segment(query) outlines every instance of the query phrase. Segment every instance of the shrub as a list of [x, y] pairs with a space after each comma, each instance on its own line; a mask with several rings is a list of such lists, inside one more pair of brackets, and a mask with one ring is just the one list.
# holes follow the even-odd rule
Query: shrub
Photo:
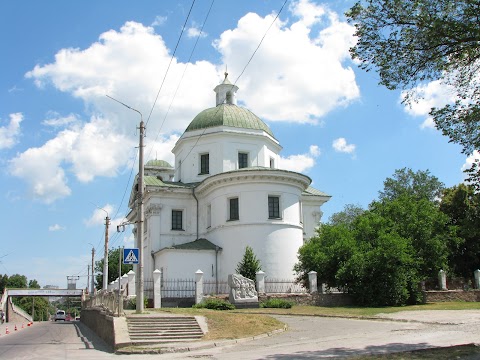
[[263, 308], [279, 308], [288, 309], [292, 307], [293, 303], [290, 301], [283, 299], [270, 299], [260, 303], [260, 307]]
[[208, 299], [204, 299], [201, 303], [193, 305], [192, 307], [195, 308], [205, 308], [215, 310], [234, 310], [235, 306], [229, 302], [223, 300], [212, 298]]

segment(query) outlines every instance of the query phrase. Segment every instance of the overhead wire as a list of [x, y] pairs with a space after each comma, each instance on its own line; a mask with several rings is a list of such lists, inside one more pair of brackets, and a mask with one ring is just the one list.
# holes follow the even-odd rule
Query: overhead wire
[[[257, 52], [266, 36], [269, 31], [278, 18], [289, 0], [285, 0], [279, 10], [277, 14], [269, 26], [264, 33], [259, 43], [240, 73], [234, 82], [231, 86], [232, 90], [235, 87], [238, 81], [243, 74]], [[207, 128], [204, 128], [202, 132], [198, 137], [194, 145], [190, 149], [186, 156], [181, 160], [180, 165], [185, 161], [196, 146], [201, 138], [206, 132]], [[213, 116], [215, 117], [220, 109], [219, 106]], [[221, 102], [225, 101], [225, 99]]]
[[147, 126], [152, 114], [154, 109], [160, 93], [163, 87], [165, 80], [167, 76], [172, 62], [174, 58], [179, 44], [186, 27], [189, 18], [192, 10], [195, 3], [195, 0], [193, 0], [189, 11], [186, 18], [180, 34], [177, 41], [174, 51], [172, 54], [171, 58], [166, 71], [159, 89], [156, 95], [156, 97], [149, 114], [146, 121], [145, 127]]
[[[153, 104], [145, 124], [145, 128], [147, 126], [152, 114], [157, 102], [165, 81], [179, 45], [181, 39], [186, 27], [191, 13], [196, 0], [193, 0], [186, 18], [181, 30], [179, 37], [178, 37], [176, 45], [169, 62], [167, 69], [165, 73]], [[114, 217], [115, 218], [120, 211], [121, 206], [123, 202], [131, 181], [134, 167], [136, 161], [139, 154], [136, 154], [134, 162], [133, 162], [128, 181], [124, 191], [120, 205], [117, 207], [117, 211]], [[117, 233], [113, 235], [112, 244], [115, 242]], [[128, 105], [121, 103], [129, 108], [131, 108]], [[157, 135], [157, 139], [159, 135]]]
[[[187, 69], [189, 65], [197, 46], [199, 40], [203, 34], [203, 30], [206, 23], [208, 19], [215, 0], [212, 1], [202, 24], [191, 52], [189, 57], [184, 68], [184, 70], [180, 79], [177, 86], [171, 101], [167, 110], [161, 124], [153, 143], [157, 141], [160, 134], [162, 128], [169, 113], [178, 91], [183, 80]], [[147, 156], [149, 158], [153, 149], [153, 144]]]

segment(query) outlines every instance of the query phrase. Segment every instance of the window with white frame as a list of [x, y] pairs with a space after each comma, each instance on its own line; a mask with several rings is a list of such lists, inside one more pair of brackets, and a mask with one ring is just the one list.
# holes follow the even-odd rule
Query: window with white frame
[[239, 201], [238, 197], [234, 197], [236, 198], [230, 198], [229, 201], [229, 221], [235, 220], [239, 220]]
[[269, 219], [279, 219], [281, 218], [280, 213], [280, 198], [279, 196], [275, 196], [271, 195], [273, 196], [268, 196], [268, 207]]
[[249, 167], [248, 166], [248, 153], [243, 152], [239, 152], [238, 155], [238, 168], [240, 169]]
[[275, 168], [275, 165], [274, 158], [270, 158], [270, 168], [273, 168], [271, 169]]
[[200, 155], [200, 173], [198, 174], [209, 174], [209, 154], [207, 153]]
[[184, 230], [183, 227], [183, 211], [181, 210], [172, 210], [172, 230]]

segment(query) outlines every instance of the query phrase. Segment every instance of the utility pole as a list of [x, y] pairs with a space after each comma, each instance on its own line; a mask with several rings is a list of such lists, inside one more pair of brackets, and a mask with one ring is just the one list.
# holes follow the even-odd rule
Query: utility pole
[[145, 125], [143, 120], [143, 116], [141, 112], [110, 96], [106, 95], [109, 98], [119, 103], [129, 109], [136, 112], [140, 115], [139, 138], [139, 168], [138, 185], [137, 208], [138, 206], [137, 215], [137, 229], [136, 246], [138, 247], [139, 253], [138, 265], [136, 267], [136, 313], [142, 313], [144, 309], [144, 305], [143, 301], [144, 297], [144, 285], [143, 262], [143, 239], [144, 217], [144, 206], [143, 202], [144, 192], [144, 144], [143, 140], [145, 136]]
[[137, 267], [138, 277], [137, 275], [138, 282], [136, 296], [136, 313], [142, 313], [144, 309], [144, 295], [143, 252], [143, 243], [144, 221], [144, 179], [144, 141], [143, 143], [144, 138], [145, 128], [142, 116], [140, 112], [141, 118], [140, 124], [139, 155], [139, 166], [138, 189], [138, 197], [137, 202], [138, 206], [137, 219], [137, 243], [139, 251], [139, 262]]
[[103, 277], [103, 290], [107, 290], [108, 280], [108, 243], [109, 231], [110, 219], [107, 212], [107, 215], [105, 219], [105, 243], [104, 256]]
[[90, 282], [90, 265], [87, 265], [87, 284], [86, 288], [87, 292], [89, 291], [88, 288], [89, 290]]
[[92, 261], [91, 265], [92, 271], [91, 288], [91, 293], [93, 296], [94, 290], [94, 260], [95, 250], [93, 246], [92, 247]]

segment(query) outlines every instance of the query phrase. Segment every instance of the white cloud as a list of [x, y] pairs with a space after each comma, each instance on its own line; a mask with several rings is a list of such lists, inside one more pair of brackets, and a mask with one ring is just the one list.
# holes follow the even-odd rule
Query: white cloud
[[11, 148], [18, 142], [18, 138], [20, 135], [20, 124], [23, 120], [23, 113], [13, 113], [9, 115], [10, 121], [8, 125], [0, 127], [0, 149], [7, 149]]
[[326, 12], [325, 8], [323, 6], [315, 4], [307, 0], [301, 0], [290, 5], [290, 10], [295, 16], [299, 17], [306, 26], [311, 26], [317, 22], [321, 21], [322, 16], [324, 16]]
[[63, 227], [58, 224], [55, 224], [50, 226], [49, 225], [48, 230], [52, 232], [56, 231], [65, 230], [65, 227]]
[[332, 144], [333, 149], [337, 152], [347, 153], [350, 154], [354, 154], [356, 148], [356, 144], [347, 144], [347, 143], [346, 139], [342, 137], [342, 138], [335, 139]]
[[191, 27], [187, 29], [187, 37], [191, 38], [195, 38], [199, 36], [202, 38], [206, 37], [207, 35], [204, 31], [200, 32], [200, 30], [198, 27], [194, 26]]
[[278, 167], [282, 169], [287, 170], [303, 173], [303, 172], [307, 171], [315, 165], [315, 158], [320, 156], [320, 151], [317, 145], [311, 145], [309, 149], [309, 153], [289, 156], [286, 158], [280, 157], [279, 165]]
[[79, 119], [78, 115], [74, 114], [70, 114], [66, 116], [61, 117], [58, 113], [54, 112], [50, 112], [48, 115], [48, 119], [46, 119], [41, 123], [44, 125], [56, 128], [65, 126], [74, 123], [78, 123]]
[[157, 15], [151, 25], [151, 26], [155, 27], [163, 25], [167, 21], [167, 17], [165, 16], [159, 16]]
[[113, 214], [114, 209], [112, 205], [107, 203], [103, 206], [98, 206], [92, 203], [92, 206], [95, 207], [90, 218], [83, 221], [88, 226], [93, 226], [101, 224], [105, 225], [105, 219], [108, 214], [109, 217], [114, 215]]
[[[272, 121], [289, 121], [303, 123], [318, 123], [318, 119], [338, 107], [345, 106], [360, 97], [353, 70], [342, 63], [351, 61], [348, 50], [354, 43], [354, 28], [346, 23], [339, 22], [336, 14], [313, 5], [305, 0], [294, 5], [293, 10], [304, 17], [288, 26], [277, 20], [270, 30], [260, 48], [237, 85], [240, 87], [239, 97], [254, 113]], [[223, 62], [227, 64], [233, 82], [243, 69], [264, 33], [275, 16], [270, 15], [263, 18], [253, 13], [249, 13], [240, 19], [235, 29], [225, 31], [215, 43], [217, 50], [222, 54]], [[317, 35], [312, 37], [310, 25], [318, 21], [321, 16], [323, 28]], [[307, 17], [303, 7], [312, 6], [316, 9], [312, 17]]]
[[[106, 97], [107, 94], [141, 112], [147, 125], [146, 152], [151, 158], [165, 159], [173, 164], [172, 145], [197, 113], [208, 107], [214, 106], [213, 88], [221, 81], [224, 64], [228, 64], [232, 82], [239, 75], [264, 32], [273, 20], [273, 14], [263, 17], [250, 13], [240, 19], [236, 28], [224, 31], [214, 45], [221, 55], [223, 64], [214, 64], [207, 61], [199, 61], [190, 64], [164, 124], [163, 119], [187, 64], [174, 59], [153, 111], [152, 108], [172, 53], [155, 29], [135, 22], [126, 22], [119, 31], [110, 30], [100, 35], [99, 40], [85, 49], [67, 48], [60, 50], [52, 63], [36, 66], [25, 75], [41, 89], [51, 86], [84, 102], [86, 114], [82, 116], [56, 114], [42, 123], [57, 132], [55, 136], [42, 145], [28, 149], [10, 161], [11, 173], [25, 181], [34, 197], [48, 203], [70, 195], [68, 180], [72, 176], [83, 182], [91, 181], [97, 176], [114, 176], [131, 164], [138, 140], [136, 130], [140, 117], [137, 113]], [[271, 29], [262, 45], [240, 80], [238, 100], [263, 119], [274, 121], [289, 121], [301, 123], [319, 123], [321, 117], [338, 107], [347, 105], [360, 97], [352, 68], [343, 64], [350, 61], [348, 50], [354, 43], [354, 27], [339, 21], [336, 14], [319, 5], [303, 0], [290, 7], [296, 20], [289, 25], [278, 20]], [[314, 154], [298, 155], [297, 165], [286, 165], [301, 172], [314, 165]], [[157, 17], [152, 26], [162, 25], [167, 18]], [[315, 25], [315, 36], [311, 31]], [[291, 157], [284, 161], [289, 164]]]
[[465, 162], [462, 167], [461, 170], [464, 171], [471, 168], [471, 167], [475, 161], [480, 161], [480, 151], [476, 150], [474, 150], [474, 151], [471, 155], [467, 157]]
[[[428, 115], [432, 108], [437, 107], [442, 107], [447, 104], [453, 102], [455, 99], [455, 94], [450, 86], [443, 83], [439, 80], [436, 80], [431, 82], [417, 86], [414, 90], [415, 96], [419, 100], [404, 108], [405, 112], [412, 116], [424, 117], [424, 120], [420, 126], [422, 129], [427, 128], [436, 128], [432, 118]], [[405, 91], [400, 94], [402, 102], [405, 98], [407, 93]]]

